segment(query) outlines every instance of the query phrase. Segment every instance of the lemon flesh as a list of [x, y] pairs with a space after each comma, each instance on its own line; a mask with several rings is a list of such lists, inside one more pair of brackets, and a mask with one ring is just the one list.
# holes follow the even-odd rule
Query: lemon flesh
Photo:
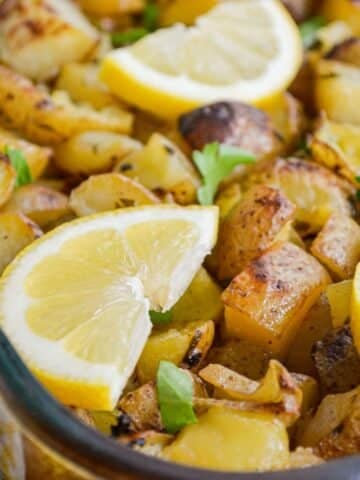
[[216, 240], [217, 212], [216, 208], [155, 206], [117, 211], [85, 218], [65, 225], [46, 235], [26, 249], [5, 272], [2, 282], [0, 310], [4, 330], [29, 366], [50, 391], [63, 403], [96, 410], [112, 409], [134, 368], [151, 330], [151, 324], [148, 313], [150, 309], [170, 309], [185, 290]]

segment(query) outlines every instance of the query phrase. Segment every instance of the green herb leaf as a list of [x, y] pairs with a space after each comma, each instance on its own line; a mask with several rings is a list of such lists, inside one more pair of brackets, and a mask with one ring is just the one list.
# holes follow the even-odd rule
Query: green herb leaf
[[255, 157], [251, 153], [236, 147], [215, 142], [206, 145], [202, 151], [195, 151], [193, 154], [193, 159], [203, 178], [203, 184], [198, 190], [198, 199], [201, 205], [209, 205], [213, 203], [220, 182], [232, 172], [237, 165], [244, 164], [251, 164], [255, 162]]
[[149, 33], [147, 29], [141, 27], [139, 28], [135, 28], [127, 30], [123, 32], [115, 32], [111, 35], [111, 39], [113, 47], [119, 47], [127, 45], [133, 43], [147, 35]]
[[300, 34], [302, 38], [304, 47], [307, 49], [312, 47], [316, 43], [318, 30], [326, 24], [326, 20], [321, 16], [315, 16], [302, 23], [299, 28], [300, 30]]
[[360, 200], [360, 190], [357, 190], [356, 193], [356, 198], [359, 202]]
[[32, 182], [32, 176], [25, 157], [21, 151], [17, 149], [6, 146], [5, 149], [5, 153], [8, 157], [12, 166], [13, 166], [16, 171], [17, 175], [15, 186], [18, 187], [25, 185]]
[[360, 176], [356, 176], [355, 179], [359, 184], [360, 182]]
[[161, 360], [157, 374], [157, 391], [162, 421], [167, 432], [174, 434], [187, 425], [193, 424], [198, 421], [193, 409], [193, 384], [191, 378], [188, 374], [177, 367], [173, 363]]
[[162, 312], [150, 311], [150, 316], [151, 322], [155, 325], [163, 325], [171, 322], [173, 317], [172, 310], [170, 310], [166, 312]]
[[158, 26], [159, 17], [160, 11], [159, 13], [159, 8], [156, 4], [152, 3], [148, 3], [145, 8], [143, 12], [143, 18], [142, 22], [145, 29], [149, 32], [155, 31]]

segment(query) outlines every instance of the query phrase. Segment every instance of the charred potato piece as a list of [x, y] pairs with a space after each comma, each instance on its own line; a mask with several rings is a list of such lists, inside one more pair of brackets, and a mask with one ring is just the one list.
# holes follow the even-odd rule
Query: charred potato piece
[[228, 333], [234, 337], [247, 339], [263, 347], [275, 355], [281, 358], [287, 353], [291, 343], [296, 336], [306, 315], [318, 298], [322, 290], [330, 281], [329, 275], [317, 260], [298, 247], [290, 243], [276, 245], [251, 262], [247, 266], [231, 283], [222, 295], [225, 306], [225, 320]]
[[126, 435], [122, 435], [117, 438], [117, 441], [141, 453], [155, 457], [161, 457], [162, 452], [165, 447], [170, 444], [173, 439], [173, 436], [168, 434], [159, 432], [152, 430], [148, 430], [143, 432], [137, 432], [130, 434]]
[[319, 261], [325, 265], [336, 278], [343, 280], [353, 277], [357, 264], [360, 259], [360, 227], [352, 218], [345, 216], [336, 214], [331, 216], [316, 238], [311, 247], [311, 252]]
[[289, 11], [295, 20], [295, 21], [299, 23], [305, 20], [313, 13], [316, 2], [313, 0], [282, 0], [282, 2]]
[[10, 165], [8, 157], [1, 153], [0, 158], [0, 207], [4, 205], [9, 199], [13, 192], [15, 187], [17, 174], [14, 168]]
[[312, 376], [316, 376], [317, 372], [315, 366], [312, 356], [312, 348], [315, 342], [322, 339], [332, 327], [332, 323], [329, 303], [326, 296], [322, 293], [319, 298], [309, 311], [303, 320], [296, 336], [292, 344], [285, 363], [287, 367], [291, 371]]
[[313, 350], [313, 356], [316, 368], [324, 391], [328, 393], [342, 393], [352, 389], [360, 383], [360, 359], [353, 342], [350, 326], [345, 326], [331, 331], [321, 340], [315, 343]]
[[326, 54], [326, 58], [328, 59], [351, 64], [357, 66], [355, 67], [360, 67], [360, 38], [356, 37], [352, 37], [345, 40], [339, 44], [334, 46], [332, 50]]
[[332, 327], [337, 328], [343, 326], [350, 317], [350, 313], [351, 297], [353, 280], [346, 280], [341, 282], [331, 284], [327, 286], [325, 291], [329, 304], [331, 313]]
[[360, 126], [349, 124], [330, 121], [323, 116], [322, 120], [312, 139], [311, 146], [312, 154], [315, 160], [334, 170], [341, 175], [347, 178], [352, 182], [355, 182], [355, 177], [360, 175]]
[[358, 0], [327, 0], [322, 3], [320, 12], [324, 15], [327, 20], [342, 20], [350, 25], [355, 34], [358, 35], [360, 34], [360, 8]]
[[231, 279], [242, 271], [246, 264], [258, 256], [272, 244], [283, 227], [295, 217], [295, 207], [279, 190], [263, 185], [258, 185], [249, 190], [242, 200], [232, 210], [220, 226], [219, 235], [215, 255], [217, 259], [219, 280]]
[[313, 162], [298, 158], [285, 159], [279, 158], [269, 162], [260, 162], [254, 169], [248, 180], [248, 185], [259, 184], [266, 184], [280, 189], [283, 194], [297, 206], [295, 215], [296, 227], [303, 236], [319, 231], [327, 221], [332, 213], [336, 213], [349, 216], [353, 212], [348, 198], [354, 194], [354, 188], [347, 182], [342, 180], [329, 170]]
[[40, 228], [30, 220], [21, 214], [15, 213], [0, 213], [0, 275], [5, 268], [23, 248], [42, 235]]
[[171, 193], [177, 203], [184, 205], [195, 203], [196, 199], [196, 191], [200, 184], [199, 178], [198, 174], [192, 164], [176, 145], [160, 134], [154, 133], [150, 138], [148, 142], [142, 150], [136, 151], [120, 160], [116, 165], [114, 170], [132, 178], [136, 179], [146, 187], [155, 191], [158, 189]]
[[21, 213], [27, 216], [41, 227], [45, 228], [50, 224], [61, 218], [66, 216], [70, 212], [67, 196], [61, 193], [42, 186], [40, 185], [30, 184], [18, 188], [12, 196], [9, 202], [3, 207], [2, 211], [7, 212], [16, 212]]
[[201, 107], [181, 116], [179, 122], [179, 128], [182, 134], [192, 148], [200, 150], [208, 143], [215, 142], [230, 144], [243, 148], [252, 153], [259, 158], [269, 157], [274, 156], [280, 153], [283, 147], [283, 143], [270, 118], [266, 113], [254, 107], [238, 102], [220, 102]]
[[62, 66], [69, 62], [81, 60], [94, 49], [99, 39], [97, 31], [71, 0], [44, 0], [40, 2], [33, 2], [29, 0], [18, 0], [6, 14], [0, 17], [0, 30], [1, 44], [0, 55], [1, 61], [20, 73], [35, 80], [42, 81], [54, 77]]
[[129, 13], [135, 13], [140, 11], [144, 8], [145, 4], [144, 0], [102, 0], [100, 3], [99, 0], [78, 0], [78, 2], [85, 11], [91, 14], [96, 15], [103, 17], [106, 16], [123, 15]]
[[91, 130], [93, 131], [84, 132], [74, 136], [68, 140], [55, 147], [54, 154], [56, 166], [62, 171], [75, 176], [88, 175], [105, 172], [111, 170], [115, 163], [130, 153], [141, 149], [140, 143], [127, 136], [112, 132]]
[[85, 216], [90, 214], [112, 210], [119, 208], [154, 204], [159, 203], [159, 199], [153, 194], [139, 183], [125, 176], [115, 173], [109, 173], [105, 174], [91, 176], [70, 193], [70, 206], [78, 216]]
[[360, 113], [357, 107], [357, 99], [360, 98], [360, 68], [340, 62], [325, 59], [318, 62], [316, 71], [315, 94], [317, 108], [326, 112], [329, 119], [342, 123], [352, 123], [358, 125], [360, 124]]
[[[172, 444], [164, 449], [163, 457], [168, 460], [193, 466], [221, 470], [246, 471], [279, 469], [283, 467], [289, 462], [288, 439], [285, 426], [273, 415], [261, 412], [241, 412], [222, 407], [212, 408], [200, 417], [197, 424], [185, 427]], [[222, 448], [219, 448], [219, 432], [221, 432], [221, 442]]]
[[76, 102], [83, 102], [92, 105], [94, 108], [99, 109], [115, 104], [116, 100], [107, 89], [105, 84], [104, 84], [99, 80], [98, 75], [99, 67], [95, 64], [89, 63], [85, 64], [81, 63], [67, 63], [62, 69], [57, 79], [56, 86], [57, 90], [64, 90], [68, 92], [72, 100]]
[[132, 125], [132, 115], [114, 106], [97, 112], [86, 106], [79, 106], [72, 103], [65, 93], [57, 93], [51, 96], [42, 89], [36, 87], [27, 79], [0, 65], [0, 123], [7, 128], [18, 130], [28, 138], [36, 143], [48, 145], [60, 143], [79, 133], [90, 130], [101, 130], [128, 133]]

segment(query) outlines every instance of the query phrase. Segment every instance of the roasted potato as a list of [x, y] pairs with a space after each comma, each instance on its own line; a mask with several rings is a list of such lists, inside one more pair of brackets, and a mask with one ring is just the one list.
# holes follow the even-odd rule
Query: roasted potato
[[290, 453], [290, 456], [288, 468], [291, 469], [297, 469], [314, 466], [322, 464], [324, 461], [319, 456], [315, 455], [313, 449], [309, 448], [298, 447], [298, 448]]
[[311, 252], [319, 261], [325, 265], [335, 278], [342, 280], [349, 279], [354, 275], [357, 264], [360, 259], [360, 227], [352, 218], [338, 214], [334, 214], [329, 219], [314, 241], [311, 247]]
[[336, 45], [327, 53], [326, 58], [331, 60], [335, 60], [341, 62], [348, 63], [357, 67], [360, 67], [360, 38], [356, 37], [351, 37]]
[[312, 356], [312, 348], [315, 342], [322, 339], [332, 327], [332, 323], [329, 303], [326, 296], [322, 293], [319, 298], [311, 308], [303, 320], [296, 336], [291, 345], [285, 364], [290, 371], [312, 376], [316, 376], [317, 372], [315, 366]]
[[276, 244], [256, 259], [249, 263], [239, 275], [235, 277], [222, 296], [225, 306], [225, 320], [228, 333], [234, 337], [247, 339], [262, 346], [276, 356], [281, 358], [286, 355], [291, 344], [297, 334], [306, 315], [319, 296], [322, 290], [330, 281], [329, 275], [317, 260], [298, 247], [290, 243]]
[[321, 12], [327, 20], [342, 20], [349, 24], [353, 30], [356, 35], [360, 34], [360, 8], [359, 4], [357, 0], [327, 0], [322, 2]]
[[295, 226], [302, 235], [307, 235], [319, 231], [325, 224], [332, 213], [336, 212], [340, 214], [350, 216], [352, 209], [348, 199], [354, 192], [353, 187], [347, 182], [342, 180], [329, 170], [313, 162], [298, 158], [292, 158], [286, 159], [278, 158], [269, 162], [261, 162], [257, 164], [247, 180], [247, 185], [266, 184], [280, 189], [287, 198], [296, 205]]
[[116, 100], [107, 89], [105, 84], [100, 81], [98, 77], [98, 66], [93, 63], [67, 63], [62, 69], [57, 79], [56, 84], [56, 89], [67, 91], [73, 101], [87, 103], [93, 106], [94, 108], [99, 109], [115, 104]]
[[84, 216], [92, 214], [126, 207], [155, 204], [160, 202], [156, 196], [136, 181], [117, 173], [108, 173], [104, 174], [91, 176], [71, 192], [70, 199], [70, 206], [78, 216]]
[[318, 405], [320, 397], [320, 394], [318, 382], [313, 378], [307, 375], [296, 373], [291, 374], [293, 380], [295, 381], [296, 387], [300, 389], [302, 393], [301, 408], [301, 414], [304, 415], [310, 410], [314, 409]]
[[342, 393], [354, 388], [360, 383], [360, 358], [355, 348], [349, 324], [345, 326], [332, 330], [321, 340], [317, 341], [314, 345], [312, 355], [324, 393]]
[[63, 172], [73, 175], [90, 175], [109, 171], [119, 160], [131, 152], [140, 150], [141, 144], [128, 136], [106, 131], [93, 131], [84, 132], [77, 135], [55, 147], [54, 156], [56, 166]]
[[244, 197], [233, 209], [220, 225], [218, 240], [214, 255], [216, 256], [218, 268], [217, 273], [219, 280], [231, 279], [242, 271], [246, 264], [258, 256], [272, 244], [280, 232], [295, 216], [295, 206], [278, 190], [265, 185], [256, 185], [248, 191]]
[[36, 87], [27, 79], [0, 65], [0, 123], [5, 127], [18, 130], [28, 138], [36, 143], [48, 145], [60, 143], [79, 133], [90, 130], [101, 130], [128, 133], [132, 125], [132, 115], [116, 107], [109, 107], [100, 111], [96, 111], [86, 106], [79, 106], [72, 103], [64, 92], [56, 93], [52, 96], [42, 89]]
[[13, 192], [15, 187], [17, 174], [15, 170], [10, 163], [8, 158], [5, 154], [0, 154], [0, 207], [4, 205], [9, 199]]
[[[243, 412], [219, 407], [211, 409], [200, 417], [197, 424], [185, 427], [172, 444], [164, 449], [163, 457], [168, 460], [193, 466], [221, 470], [248, 471], [259, 471], [276, 469], [284, 467], [289, 461], [288, 438], [284, 424], [278, 420], [273, 415], [261, 412]], [[221, 432], [221, 448], [219, 448], [219, 432]]]
[[350, 308], [351, 302], [352, 284], [353, 284], [352, 280], [346, 280], [341, 282], [331, 284], [327, 286], [325, 292], [329, 303], [331, 315], [332, 325], [335, 329], [336, 328], [343, 326], [350, 317]]
[[37, 81], [44, 80], [54, 77], [62, 66], [69, 62], [81, 60], [92, 52], [100, 38], [97, 31], [71, 0], [42, 0], [36, 3], [29, 0], [20, 0], [13, 3], [13, 7], [0, 17], [0, 35], [1, 41], [0, 60], [18, 72]]
[[42, 235], [41, 229], [29, 219], [18, 213], [12, 213], [0, 213], [0, 275], [5, 268], [23, 248]]
[[318, 109], [325, 111], [329, 119], [339, 122], [350, 123], [360, 125], [360, 112], [356, 107], [358, 98], [360, 97], [360, 68], [351, 65], [336, 61], [323, 59], [318, 62], [316, 71], [315, 90], [316, 104]]
[[219, 208], [220, 212], [220, 220], [224, 219], [229, 214], [232, 209], [242, 198], [242, 194], [241, 187], [239, 183], [231, 183], [220, 191], [216, 198], [216, 204]]
[[153, 457], [161, 457], [164, 447], [170, 444], [174, 436], [164, 433], [151, 430], [141, 432], [137, 432], [126, 435], [122, 435], [117, 438], [117, 441], [135, 450], [144, 454], [149, 455]]
[[46, 229], [49, 225], [67, 215], [70, 211], [67, 196], [61, 193], [39, 185], [33, 184], [29, 184], [18, 188], [1, 211], [6, 212], [17, 212], [25, 215], [35, 222], [42, 228]]
[[316, 1], [312, 0], [282, 0], [282, 2], [286, 7], [294, 18], [296, 22], [300, 23], [307, 19], [313, 12], [316, 5]]
[[193, 165], [177, 147], [177, 146], [160, 134], [156, 133], [150, 137], [148, 142], [142, 150], [136, 151], [127, 156], [123, 157], [116, 165], [114, 170], [130, 177], [136, 179], [146, 187], [155, 191], [158, 189], [171, 193], [179, 204], [185, 205], [196, 202], [196, 191], [200, 184], [199, 177]]
[[95, 0], [77, 0], [78, 2], [85, 11], [91, 14], [101, 16], [108, 16], [123, 15], [129, 13], [135, 13], [140, 11], [144, 8], [145, 0], [101, 0], [103, 1]]

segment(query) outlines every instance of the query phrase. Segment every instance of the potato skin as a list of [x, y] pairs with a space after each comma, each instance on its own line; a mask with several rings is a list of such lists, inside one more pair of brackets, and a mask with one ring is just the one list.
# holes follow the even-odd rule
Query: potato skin
[[305, 20], [313, 13], [315, 4], [314, 0], [282, 0], [282, 2], [289, 11], [293, 17], [295, 21], [299, 23]]
[[249, 190], [243, 199], [232, 210], [222, 223], [220, 227], [216, 253], [218, 268], [218, 276], [220, 280], [232, 278], [241, 272], [247, 263], [257, 257], [269, 247], [284, 226], [295, 217], [295, 207], [279, 190], [263, 185], [258, 185]]
[[14, 168], [10, 165], [8, 157], [6, 155], [0, 154], [0, 207], [4, 205], [8, 201], [12, 194], [15, 188], [16, 178], [16, 172]]
[[322, 290], [330, 281], [329, 275], [316, 259], [297, 246], [289, 243], [275, 245], [249, 264], [230, 284], [224, 292], [222, 297], [225, 304], [225, 318], [228, 334], [234, 337], [247, 339], [263, 347], [280, 358], [286, 354], [306, 315], [319, 296]]

